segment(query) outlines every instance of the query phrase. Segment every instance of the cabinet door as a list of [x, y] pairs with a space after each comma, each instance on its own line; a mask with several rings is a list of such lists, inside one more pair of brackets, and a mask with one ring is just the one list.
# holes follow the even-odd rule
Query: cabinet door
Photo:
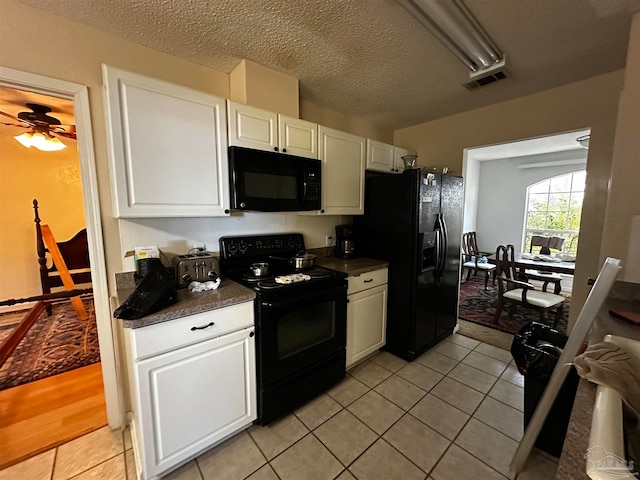
[[318, 159], [317, 137], [318, 133], [317, 131], [318, 125], [311, 122], [281, 115], [278, 115], [279, 149], [284, 153], [315, 159]]
[[277, 122], [277, 114], [272, 112], [249, 106], [228, 101], [229, 125], [229, 145], [240, 146], [262, 150], [271, 151], [278, 151]]
[[171, 217], [227, 215], [229, 206], [225, 100], [214, 96], [162, 81], [103, 66], [103, 77], [105, 81], [107, 125], [113, 189], [114, 213], [115, 217]]
[[394, 171], [394, 146], [367, 138], [367, 150], [366, 169], [375, 170], [389, 173]]
[[409, 150], [401, 147], [396, 146], [394, 149], [394, 172], [401, 173], [404, 169], [404, 162], [401, 157], [405, 155], [415, 154], [415, 152]]
[[386, 344], [387, 284], [349, 295], [347, 309], [347, 332], [346, 367], [348, 368], [355, 363], [376, 351]]
[[325, 127], [319, 126], [319, 158], [322, 162], [322, 195], [323, 213], [330, 215], [356, 215], [364, 213], [364, 182], [365, 160], [365, 138]]
[[246, 426], [256, 419], [256, 392], [254, 331], [252, 327], [246, 329], [160, 355], [137, 363], [135, 367], [139, 389], [139, 416], [141, 420], [144, 451], [144, 470], [147, 478], [160, 474]]

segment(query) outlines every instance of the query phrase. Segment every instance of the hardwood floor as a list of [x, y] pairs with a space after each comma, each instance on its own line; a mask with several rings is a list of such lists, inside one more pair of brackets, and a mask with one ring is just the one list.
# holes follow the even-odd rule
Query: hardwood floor
[[104, 426], [107, 422], [103, 383], [100, 362], [92, 365], [2, 391], [0, 391], [0, 470], [11, 465]]

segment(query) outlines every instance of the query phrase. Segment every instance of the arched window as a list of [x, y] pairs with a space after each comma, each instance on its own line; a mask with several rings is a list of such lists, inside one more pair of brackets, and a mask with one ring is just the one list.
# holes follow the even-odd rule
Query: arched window
[[529, 186], [527, 190], [527, 204], [523, 245], [523, 251], [529, 252], [531, 235], [553, 236], [565, 238], [563, 252], [575, 255], [577, 250], [579, 229], [586, 176], [586, 171], [581, 171], [550, 178]]

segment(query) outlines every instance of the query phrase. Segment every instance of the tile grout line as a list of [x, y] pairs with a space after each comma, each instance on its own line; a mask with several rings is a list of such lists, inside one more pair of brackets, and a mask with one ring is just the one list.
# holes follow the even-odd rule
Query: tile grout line
[[[454, 381], [456, 380], [448, 376], [448, 372], [447, 374], [443, 374], [419, 362], [417, 363], [431, 371], [442, 375], [442, 378], [437, 382], [416, 402], [412, 406], [409, 410], [404, 411], [404, 409], [391, 400], [386, 397], [380, 393], [374, 390], [378, 386], [389, 378], [389, 377], [376, 385], [369, 390], [374, 391], [390, 402], [403, 410], [403, 415], [383, 432], [382, 434], [378, 435], [378, 439], [374, 442], [349, 464], [350, 466], [354, 463], [379, 440], [382, 439], [383, 440], [396, 451], [422, 472], [424, 472], [424, 470], [407, 457], [392, 444], [382, 437], [386, 433], [391, 429], [406, 416], [409, 415], [413, 418], [417, 420], [428, 428], [444, 438], [450, 443], [445, 450], [436, 462], [429, 472], [426, 472], [427, 477], [429, 477], [431, 473], [435, 468], [445, 454], [454, 443], [460, 433], [464, 428], [475, 413], [479, 407], [482, 402], [480, 402], [471, 415], [463, 411], [452, 405], [444, 399], [440, 399], [437, 395], [431, 393], [441, 381], [445, 378], [449, 378]], [[454, 408], [469, 416], [465, 423], [453, 440], [450, 440], [439, 432], [435, 430], [430, 426], [426, 424], [420, 419], [411, 414], [410, 410], [430, 393], [438, 398], [442, 401]], [[392, 375], [395, 375], [413, 385], [423, 391], [425, 390], [416, 384], [409, 380], [397, 374], [397, 372], [392, 372]], [[449, 373], [464, 360], [468, 354], [460, 360], [454, 358], [456, 365], [449, 370]], [[476, 459], [498, 473], [497, 471], [479, 459]], [[467, 452], [463, 448], [456, 444], [457, 446], [467, 453], [471, 455], [471, 453]], [[478, 392], [484, 396], [483, 399], [488, 395], [482, 392]], [[472, 388], [466, 385], [461, 382], [457, 382], [462, 385]], [[447, 356], [447, 358], [451, 358], [444, 354], [440, 353], [442, 355]], [[496, 380], [500, 377], [496, 377]], [[495, 384], [495, 380], [492, 386]], [[470, 350], [469, 354], [470, 352], [474, 350]], [[411, 363], [410, 361], [407, 365]]]
[[[390, 372], [390, 376], [379, 382], [374, 387], [370, 387], [366, 384], [363, 384], [368, 387], [368, 391], [358, 398], [359, 399], [371, 392], [374, 392], [401, 410], [402, 410], [403, 414], [385, 430], [382, 434], [378, 434], [376, 431], [372, 430], [370, 426], [365, 423], [358, 417], [353, 414], [345, 405], [341, 410], [345, 410], [355, 417], [359, 421], [377, 435], [377, 439], [347, 465], [345, 467], [345, 471], [352, 465], [376, 443], [380, 440], [382, 440], [418, 469], [422, 472], [424, 472], [424, 470], [407, 457], [392, 444], [382, 437], [407, 415], [408, 415], [417, 420], [428, 428], [447, 440], [449, 440], [431, 427], [425, 424], [419, 419], [410, 414], [409, 410], [422, 400], [440, 381], [439, 381], [428, 391], [425, 390], [409, 380], [405, 379], [396, 373], [404, 367], [404, 366], [399, 369], [394, 373], [385, 367], [376, 363], [369, 359], [373, 363]], [[406, 381], [422, 391], [426, 393], [417, 401], [407, 410], [402, 407], [374, 389], [395, 375], [401, 379]], [[322, 442], [323, 441], [314, 434], [315, 429], [310, 431], [310, 432], [338, 461], [342, 466], [344, 463], [337, 459], [329, 447]], [[420, 364], [422, 366], [445, 377], [446, 376], [424, 365]], [[327, 421], [339, 413], [339, 411], [324, 422], [315, 428], [318, 428]], [[353, 376], [354, 378], [362, 383], [357, 377]], [[349, 404], [350, 405], [357, 401], [357, 399]], [[430, 472], [426, 472], [427, 477]], [[294, 444], [300, 441], [301, 439], [294, 443]]]
[[[487, 392], [482, 400], [474, 410], [456, 436], [452, 442], [452, 445], [456, 441], [464, 429], [472, 418], [477, 421], [485, 425], [495, 431], [503, 435], [508, 438], [512, 438], [507, 435], [477, 418], [474, 417], [480, 407], [480, 406], [486, 397], [494, 398], [489, 396], [489, 392]], [[483, 460], [479, 458], [471, 452], [467, 451], [464, 447], [456, 443], [456, 446], [464, 451], [485, 465], [498, 473], [504, 477], [509, 478], [508, 476], [504, 475], [496, 469], [487, 463]], [[521, 441], [515, 441], [519, 444]]]
[[[205, 479], [204, 474], [202, 471], [201, 467], [199, 464], [198, 458], [203, 455], [201, 454], [194, 458], [194, 459], [196, 467], [200, 476], [200, 479], [203, 480]], [[204, 451], [203, 453], [205, 453]], [[250, 435], [249, 436], [250, 438]]]
[[58, 452], [58, 447], [55, 447], [54, 455], [50, 473], [50, 480], [53, 480], [54, 471], [56, 463]]
[[[124, 467], [125, 475], [125, 479], [129, 480], [128, 464], [127, 466], [126, 451], [127, 451], [125, 441], [125, 429], [128, 427], [124, 427], [120, 429], [122, 437], [123, 455]], [[135, 473], [134, 476], [135, 478]]]
[[[449, 341], [453, 345], [470, 351], [460, 359], [454, 358], [442, 352], [434, 352], [456, 362], [455, 364], [447, 373], [443, 373], [419, 362], [415, 362], [430, 371], [443, 377], [427, 390], [421, 386], [401, 376], [397, 373], [412, 362], [406, 364], [394, 371], [370, 358], [364, 361], [360, 365], [368, 361], [391, 374], [371, 387], [347, 371], [347, 374], [367, 388], [366, 392], [351, 401], [347, 405], [343, 405], [327, 392], [323, 392], [341, 408], [311, 430], [294, 411], [290, 413], [308, 430], [305, 434], [269, 461], [251, 434], [247, 432], [253, 443], [259, 450], [266, 462], [246, 477], [247, 478], [268, 464], [278, 478], [281, 478], [270, 463], [311, 434], [320, 444], [329, 451], [331, 457], [335, 459], [344, 467], [336, 476], [339, 476], [346, 472], [352, 473], [347, 469], [381, 439], [390, 447], [422, 472], [426, 472], [424, 470], [407, 457], [384, 437], [388, 432], [408, 415], [447, 440], [448, 445], [430, 470], [426, 473], [428, 477], [442, 460], [453, 444], [494, 471], [503, 476], [503, 474], [474, 455], [455, 443], [463, 430], [467, 427], [471, 418], [491, 429], [518, 443], [520, 442], [474, 416], [484, 401], [488, 397], [504, 406], [511, 408], [521, 413], [522, 411], [500, 400], [489, 395], [489, 393], [500, 380], [519, 389], [524, 387], [501, 377], [511, 365], [511, 361], [507, 362], [505, 368], [497, 375], [477, 368], [471, 364], [465, 362], [471, 352], [476, 352], [481, 355], [497, 362], [506, 363], [502, 360], [492, 357], [476, 350], [485, 342], [481, 342], [472, 349]], [[352, 461], [348, 465], [344, 465], [326, 445], [315, 435], [315, 430], [326, 423], [344, 410], [353, 415], [348, 409], [348, 407], [372, 391], [391, 403], [402, 411], [402, 415], [379, 435], [375, 430], [376, 440]], [[418, 418], [409, 411], [425, 398], [429, 393], [454, 408], [469, 416], [462, 427], [451, 441]], [[473, 410], [471, 414], [461, 410], [432, 392], [442, 381], [447, 378], [482, 394], [483, 398]], [[423, 392], [419, 399], [406, 410], [401, 406], [375, 389], [388, 380], [394, 375]], [[461, 363], [480, 372], [490, 375], [495, 378], [486, 394], [448, 375]], [[71, 479], [75, 478], [121, 455], [125, 463], [124, 467], [125, 477], [129, 476], [126, 458], [126, 452], [124, 436], [124, 431], [121, 431], [123, 448], [121, 452], [102, 461], [74, 475]], [[56, 447], [53, 458], [53, 462], [49, 478], [53, 480], [58, 456], [58, 447]], [[196, 467], [200, 476], [204, 480], [205, 477], [196, 458]], [[370, 427], [360, 419], [356, 418], [370, 429]]]
[[[348, 470], [348, 466], [338, 459], [331, 449], [326, 445], [322, 441], [317, 435], [316, 436], [313, 430], [309, 433], [324, 447], [343, 468], [334, 478], [334, 479], [338, 477]], [[356, 460], [355, 458], [349, 465], [353, 464]], [[365, 451], [369, 449], [367, 447], [367, 449]]]
[[[458, 432], [451, 441], [449, 446], [445, 452], [441, 456], [433, 467], [432, 471], [435, 469], [447, 452], [454, 444], [463, 451], [503, 477], [508, 479], [508, 477], [504, 475], [493, 467], [472, 453], [468, 451], [459, 444], [455, 443], [458, 438], [471, 419], [473, 418], [477, 421], [481, 421], [473, 416], [477, 411], [484, 400], [484, 397], [483, 399], [474, 410], [472, 414], [468, 414], [469, 418], [465, 422]], [[444, 400], [440, 399], [446, 403], [454, 408], [457, 408]], [[485, 399], [489, 394], [484, 394]]]
[[[489, 396], [489, 393], [500, 377], [496, 377], [496, 379], [487, 393], [480, 392], [483, 396], [482, 402], [481, 400], [470, 415], [466, 413], [467, 412], [462, 412], [470, 416], [465, 422], [458, 432], [451, 441], [449, 445], [445, 451], [440, 457], [434, 466], [431, 471], [434, 471], [437, 466], [442, 460], [451, 446], [455, 444], [456, 446], [489, 468], [505, 478], [510, 478], [504, 475], [488, 464], [484, 461], [473, 454], [473, 453], [469, 452], [461, 446], [459, 444], [455, 443], [464, 429], [468, 424], [471, 419], [473, 418], [477, 421], [498, 432], [501, 433], [507, 437], [510, 438], [509, 436], [474, 417], [475, 414], [486, 397]], [[448, 377], [448, 373], [445, 377], [457, 382], [468, 387], [474, 389], [472, 390], [479, 391], [474, 388], [460, 382], [454, 378]], [[457, 409], [462, 411], [456, 407], [445, 400], [440, 398], [436, 394], [432, 393], [435, 396], [452, 407]], [[455, 365], [461, 364], [465, 357], [466, 358], [468, 354], [457, 362], [459, 363]], [[480, 342], [476, 347], [480, 346], [483, 342]], [[455, 366], [449, 371], [451, 372]], [[475, 347], [474, 349], [470, 351], [475, 351]], [[441, 354], [446, 356], [443, 352]], [[428, 475], [432, 474], [430, 471]], [[517, 443], [520, 444], [519, 440]], [[488, 358], [493, 358], [492, 356]]]
[[406, 416], [408, 415], [415, 419], [424, 425], [428, 428], [444, 438], [450, 443], [445, 450], [435, 463], [433, 467], [427, 472], [416, 464], [410, 459], [402, 452], [397, 449], [393, 444], [385, 439], [384, 440], [381, 434], [380, 438], [382, 439], [401, 455], [421, 471], [426, 473], [427, 478], [429, 477], [431, 472], [444, 454], [448, 450], [450, 446], [453, 442], [448, 439], [434, 429], [412, 415], [407, 411], [388, 429], [384, 432], [385, 434]]
[[[275, 469], [271, 465], [270, 460], [266, 456], [251, 434], [247, 430], [247, 434], [260, 453], [262, 454], [264, 459], [266, 463], [262, 465], [245, 477], [245, 479], [249, 477], [255, 473], [266, 465], [269, 465], [279, 479], [280, 477]], [[201, 471], [201, 475], [204, 480], [204, 475]], [[200, 471], [200, 467], [198, 463], [198, 467]], [[278, 456], [274, 457], [275, 458]]]
[[[88, 468], [77, 473], [70, 477], [66, 477], [65, 479], [58, 479], [61, 480], [72, 480], [85, 473], [90, 471], [99, 466], [115, 458], [120, 455], [122, 455], [123, 457], [123, 461], [127, 461], [124, 459], [124, 449], [123, 452], [119, 453], [104, 460]], [[125, 474], [126, 472], [126, 464], [125, 466]]]

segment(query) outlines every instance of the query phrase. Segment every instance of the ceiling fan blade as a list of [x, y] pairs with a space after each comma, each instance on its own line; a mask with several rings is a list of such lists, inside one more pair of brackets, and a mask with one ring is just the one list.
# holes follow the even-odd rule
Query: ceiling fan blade
[[56, 131], [52, 132], [55, 135], [64, 137], [69, 138], [75, 140], [77, 140], [77, 136], [76, 133], [68, 132], [54, 132]]
[[35, 124], [29, 121], [22, 119], [19, 118], [15, 116], [2, 111], [0, 111], [0, 115], [10, 118], [15, 121], [26, 125], [27, 126], [31, 127], [35, 126]]
[[[32, 126], [24, 124], [9, 123], [5, 122], [0, 122], [0, 125], [11, 126], [21, 128], [32, 128]], [[1, 111], [0, 113], [2, 113]]]
[[58, 125], [56, 126], [51, 126], [50, 129], [51, 133], [76, 140], [77, 139], [76, 130], [76, 125]]

